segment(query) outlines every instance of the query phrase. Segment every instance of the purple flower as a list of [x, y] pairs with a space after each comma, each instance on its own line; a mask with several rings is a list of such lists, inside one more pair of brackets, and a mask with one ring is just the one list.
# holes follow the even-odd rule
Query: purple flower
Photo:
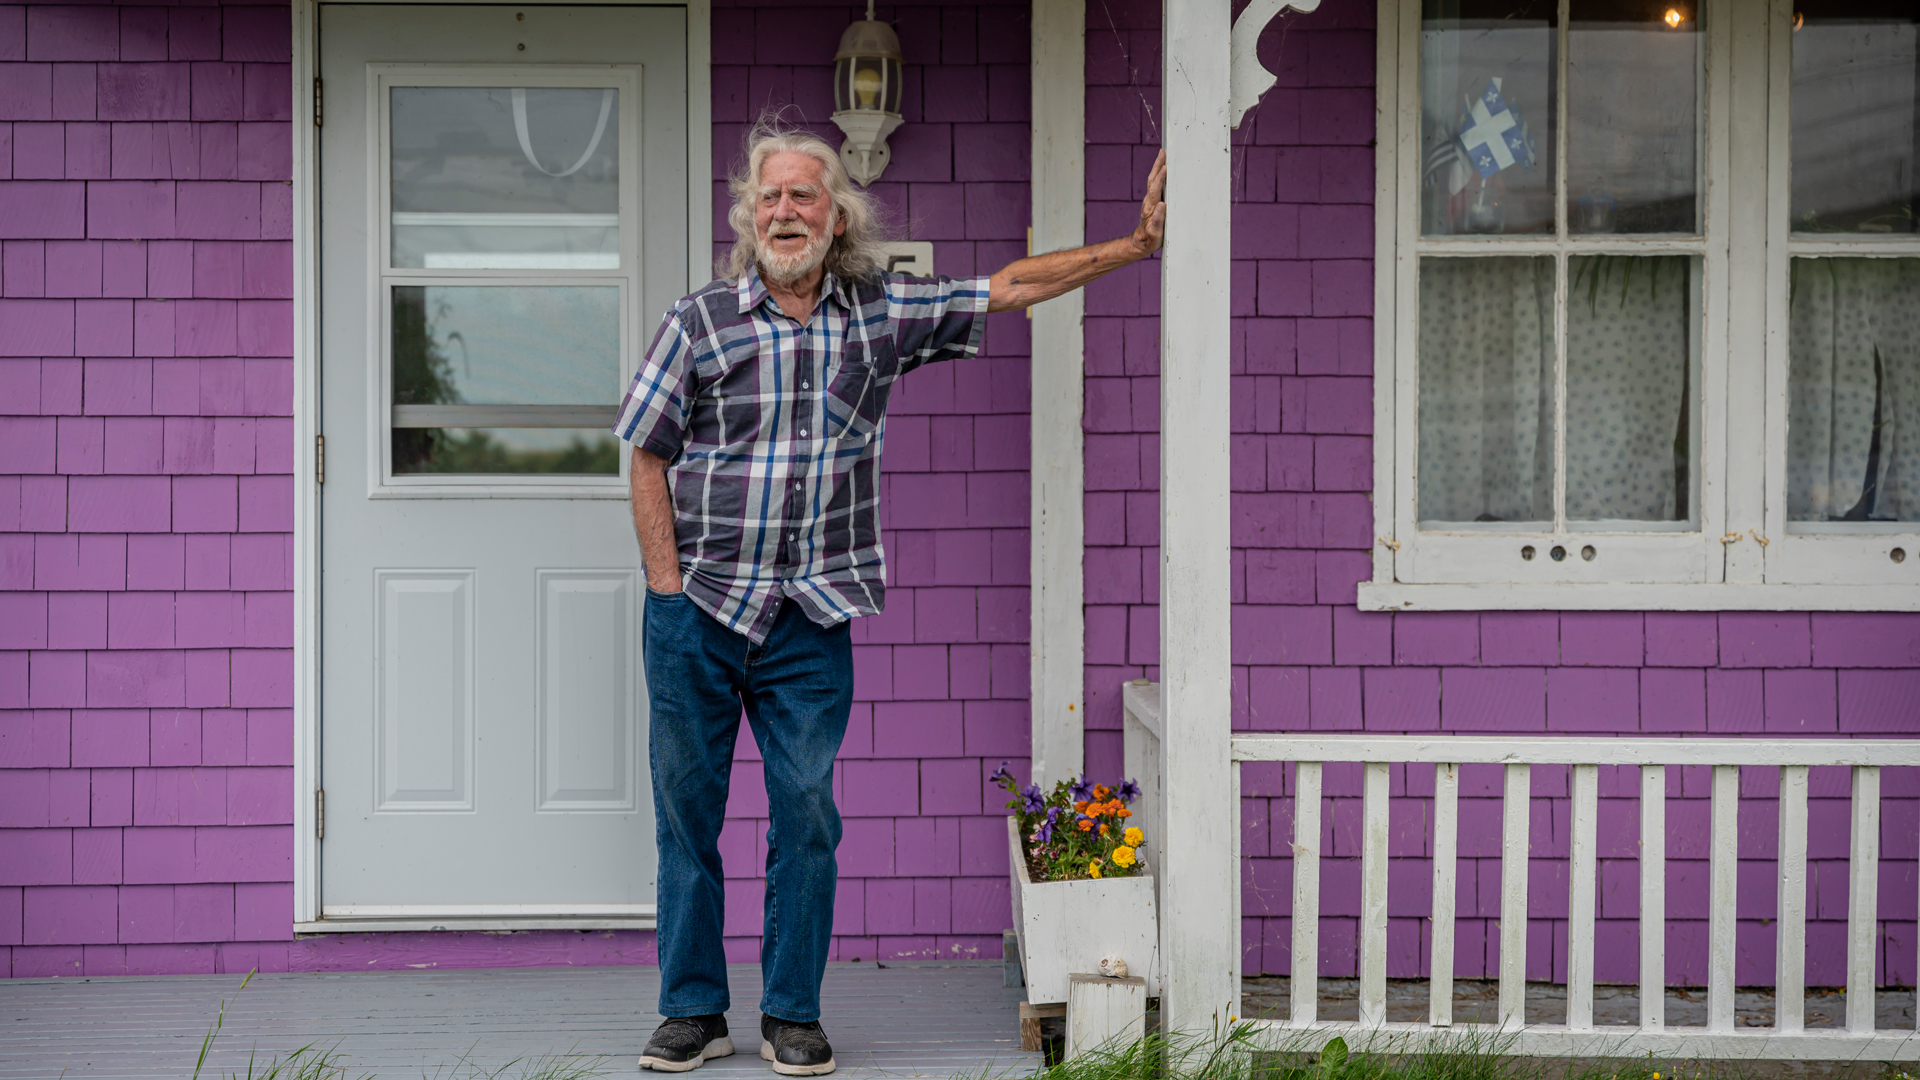
[[1008, 763], [1003, 761], [1000, 765], [989, 777], [990, 781], [997, 785], [1010, 787], [1014, 781], [1014, 778], [1007, 768]]
[[1133, 779], [1126, 779], [1119, 786], [1116, 792], [1117, 797], [1125, 804], [1130, 804], [1141, 795], [1141, 789]]
[[1050, 819], [1041, 824], [1032, 835], [1033, 842], [1037, 845], [1045, 845], [1051, 841], [1054, 828], [1054, 822]]
[[1083, 774], [1073, 784], [1070, 789], [1070, 795], [1073, 802], [1089, 801], [1093, 798], [1093, 786]]
[[1022, 801], [1021, 812], [1028, 814], [1037, 814], [1045, 807], [1045, 800], [1038, 786], [1030, 783], [1019, 792]]

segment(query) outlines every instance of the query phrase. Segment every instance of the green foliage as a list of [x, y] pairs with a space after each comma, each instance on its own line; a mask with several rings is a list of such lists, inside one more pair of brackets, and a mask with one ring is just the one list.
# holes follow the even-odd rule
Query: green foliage
[[[1657, 1061], [1651, 1058], [1534, 1058], [1511, 1055], [1512, 1033], [1468, 1030], [1429, 1040], [1416, 1050], [1406, 1039], [1383, 1033], [1353, 1050], [1343, 1038], [1263, 1027], [1236, 1020], [1225, 1032], [1204, 1036], [1151, 1034], [1134, 1043], [1103, 1048], [1039, 1070], [1033, 1080], [1752, 1080], [1751, 1063], [1726, 1061]], [[1887, 1070], [1882, 1080], [1916, 1080]]]

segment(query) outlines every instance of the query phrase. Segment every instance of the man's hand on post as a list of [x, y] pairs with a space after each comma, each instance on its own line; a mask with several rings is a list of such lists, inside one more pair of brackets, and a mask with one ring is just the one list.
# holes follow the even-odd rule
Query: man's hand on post
[[1147, 193], [1143, 200], [1140, 221], [1135, 230], [1127, 236], [1071, 250], [1038, 255], [1015, 261], [990, 278], [989, 312], [1022, 309], [1069, 292], [1109, 272], [1149, 256], [1163, 245], [1167, 208], [1164, 197], [1168, 167], [1165, 151], [1160, 151], [1150, 172]]
[[1142, 258], [1157, 252], [1163, 245], [1167, 208], [1164, 200], [1167, 172], [1167, 160], [1165, 150], [1160, 150], [1149, 174], [1147, 193], [1143, 200], [1140, 221], [1132, 236], [1134, 244], [1140, 249]]

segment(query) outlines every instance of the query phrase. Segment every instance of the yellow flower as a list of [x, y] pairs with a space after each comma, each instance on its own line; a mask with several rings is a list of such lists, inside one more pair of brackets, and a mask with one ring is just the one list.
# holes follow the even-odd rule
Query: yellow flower
[[1132, 866], [1136, 861], [1134, 848], [1123, 845], [1115, 848], [1112, 853], [1113, 861], [1119, 866], [1124, 868]]
[[1142, 830], [1137, 827], [1128, 827], [1123, 834], [1123, 842], [1130, 847], [1139, 847], [1145, 838]]
[[1108, 831], [1108, 825], [1102, 822], [1099, 826], [1099, 834], [1103, 837], [1107, 835]]
[[1101, 865], [1103, 860], [1096, 858], [1089, 863], [1089, 873], [1092, 878], [1097, 879], [1102, 877]]

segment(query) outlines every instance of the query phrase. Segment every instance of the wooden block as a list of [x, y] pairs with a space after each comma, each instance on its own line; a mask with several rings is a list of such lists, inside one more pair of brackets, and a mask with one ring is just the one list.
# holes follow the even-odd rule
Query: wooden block
[[1023, 1001], [1019, 1007], [1021, 1047], [1023, 1051], [1039, 1051], [1042, 1045], [1042, 1034], [1041, 1019], [1046, 1018], [1065, 1018], [1067, 1009], [1065, 1003], [1036, 1005]]
[[1125, 1047], [1140, 1040], [1145, 1034], [1146, 980], [1137, 976], [1110, 978], [1095, 974], [1076, 974], [1069, 975], [1069, 996], [1066, 1013], [1066, 1036], [1065, 1059], [1070, 1060], [1090, 1051]]

